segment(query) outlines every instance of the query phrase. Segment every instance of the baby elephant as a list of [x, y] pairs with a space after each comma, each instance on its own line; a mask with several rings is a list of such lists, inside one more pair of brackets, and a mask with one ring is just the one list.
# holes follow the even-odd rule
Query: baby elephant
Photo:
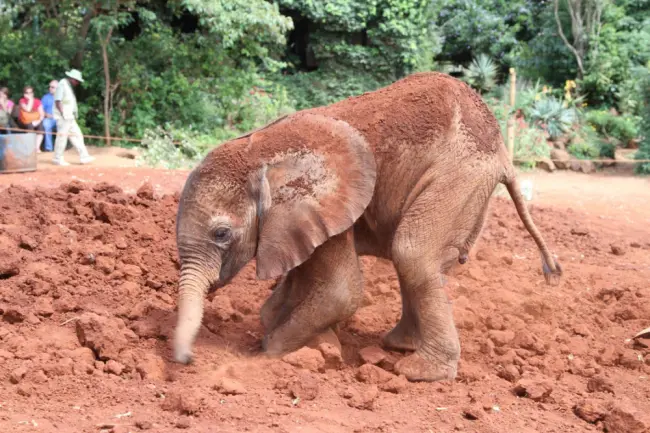
[[541, 252], [544, 274], [548, 283], [558, 282], [561, 271], [531, 219], [523, 200], [496, 119], [476, 92], [460, 81], [441, 73], [420, 73], [409, 76], [385, 88], [324, 107], [297, 112], [214, 149], [189, 176], [181, 196], [177, 220], [177, 241], [181, 264], [178, 322], [174, 339], [175, 360], [182, 363], [191, 362], [193, 344], [202, 320], [204, 297], [208, 291], [225, 285], [254, 257], [258, 279], [277, 279], [275, 290], [262, 309], [262, 321], [266, 331], [262, 347], [270, 354], [277, 355], [300, 348], [315, 336], [353, 315], [361, 301], [363, 284], [358, 255], [370, 255], [392, 260], [398, 275], [403, 305], [400, 321], [383, 339], [389, 348], [413, 351], [396, 365], [396, 371], [411, 380], [436, 381], [456, 378], [460, 344], [441, 277], [455, 262], [464, 261], [484, 222], [489, 198], [499, 182], [505, 184], [520, 217]]

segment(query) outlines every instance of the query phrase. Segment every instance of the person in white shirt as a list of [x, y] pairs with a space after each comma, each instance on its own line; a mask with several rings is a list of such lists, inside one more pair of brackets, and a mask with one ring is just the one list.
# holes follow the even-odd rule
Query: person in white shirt
[[78, 112], [77, 103], [73, 88], [83, 81], [81, 73], [75, 69], [65, 72], [66, 78], [60, 80], [54, 95], [55, 104], [54, 115], [57, 126], [57, 136], [55, 142], [55, 146], [53, 163], [57, 165], [66, 166], [70, 164], [64, 160], [64, 152], [68, 138], [79, 154], [81, 163], [86, 164], [92, 162], [95, 158], [89, 155], [85, 145], [82, 133], [77, 123]]

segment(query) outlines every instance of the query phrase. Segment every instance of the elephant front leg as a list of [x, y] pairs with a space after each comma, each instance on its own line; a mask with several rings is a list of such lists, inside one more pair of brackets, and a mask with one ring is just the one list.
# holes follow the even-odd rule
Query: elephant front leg
[[262, 309], [266, 329], [263, 345], [264, 350], [270, 355], [279, 355], [299, 349], [317, 339], [328, 341], [334, 339], [335, 335], [332, 327], [353, 315], [363, 299], [363, 282], [360, 268], [354, 245], [351, 230], [332, 238], [315, 250], [308, 261], [289, 272], [283, 282], [275, 290], [281, 290], [273, 294]]

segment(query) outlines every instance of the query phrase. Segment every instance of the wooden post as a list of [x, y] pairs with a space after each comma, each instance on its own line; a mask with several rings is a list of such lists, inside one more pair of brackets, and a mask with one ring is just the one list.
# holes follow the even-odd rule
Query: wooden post
[[[514, 159], [514, 151], [515, 129], [515, 116], [514, 111], [509, 117], [507, 123], [507, 146], [511, 161]], [[510, 108], [514, 110], [515, 105], [516, 93], [516, 72], [514, 68], [509, 68], [510, 81], [510, 85], [509, 104]]]

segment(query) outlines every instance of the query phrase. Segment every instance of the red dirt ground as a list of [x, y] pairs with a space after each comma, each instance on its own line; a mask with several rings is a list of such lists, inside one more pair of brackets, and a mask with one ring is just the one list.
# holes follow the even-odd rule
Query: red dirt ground
[[409, 383], [389, 372], [400, 353], [366, 348], [360, 358], [361, 349], [380, 344], [380, 336], [395, 324], [401, 311], [398, 284], [390, 263], [363, 258], [367, 303], [341, 328], [342, 364], [332, 350], [303, 349], [282, 360], [267, 360], [258, 353], [262, 331], [257, 311], [270, 292], [268, 283], [256, 281], [252, 264], [208, 302], [204, 324], [196, 345], [194, 365], [182, 366], [171, 362], [170, 338], [175, 322], [177, 267], [174, 235], [175, 193], [182, 185], [187, 173], [129, 168], [75, 167], [0, 177], [0, 431], [5, 432], [173, 432], [186, 430], [196, 432], [558, 432], [571, 431], [650, 432], [650, 340], [629, 340], [638, 331], [650, 325], [650, 204], [647, 180], [566, 174], [521, 176], [535, 179], [537, 197], [530, 206], [533, 218], [562, 264], [566, 275], [558, 288], [544, 285], [538, 252], [507, 198], [494, 197], [486, 228], [468, 264], [457, 267], [447, 284], [462, 342], [460, 373], [455, 383]]

